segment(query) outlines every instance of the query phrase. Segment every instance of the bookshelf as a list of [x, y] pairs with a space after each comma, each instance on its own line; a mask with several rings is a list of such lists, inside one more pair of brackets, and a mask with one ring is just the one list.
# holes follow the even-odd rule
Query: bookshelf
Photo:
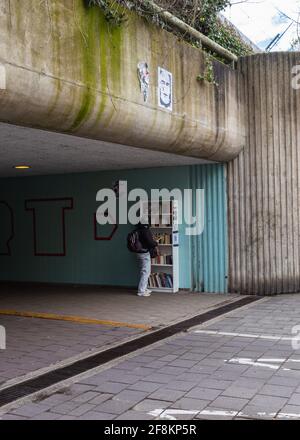
[[[159, 242], [159, 256], [151, 260], [151, 274], [149, 280], [149, 289], [153, 292], [166, 292], [175, 293], [179, 291], [179, 251], [178, 228], [178, 204], [176, 200], [167, 202], [161, 201], [152, 203], [152, 212], [154, 215], [154, 223], [150, 224], [151, 230], [155, 240]], [[151, 205], [144, 202], [142, 208], [143, 215], [151, 214]]]

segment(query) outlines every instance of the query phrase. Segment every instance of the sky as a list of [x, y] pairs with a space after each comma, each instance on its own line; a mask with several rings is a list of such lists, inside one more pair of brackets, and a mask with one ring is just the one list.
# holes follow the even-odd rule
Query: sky
[[[231, 0], [236, 5], [229, 6], [223, 14], [227, 18], [242, 32], [259, 47], [264, 50], [277, 34], [281, 34], [291, 25], [272, 51], [285, 51], [290, 49], [291, 41], [297, 37], [297, 25], [294, 21], [300, 21], [300, 0], [248, 0], [246, 3], [239, 0]], [[299, 35], [300, 33], [300, 24], [299, 26]]]

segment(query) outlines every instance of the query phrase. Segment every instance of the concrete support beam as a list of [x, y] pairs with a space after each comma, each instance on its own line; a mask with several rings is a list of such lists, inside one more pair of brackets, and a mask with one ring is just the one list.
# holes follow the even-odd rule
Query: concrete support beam
[[[203, 52], [179, 40], [175, 36], [149, 24], [133, 13], [127, 12], [128, 20], [119, 28], [108, 25], [99, 7], [87, 7], [83, 0], [53, 0], [49, 2], [33, 2], [29, 0], [0, 0], [0, 25], [1, 29], [0, 60], [6, 71], [6, 92], [0, 95], [0, 121], [65, 133], [88, 138], [218, 161], [226, 161], [236, 156], [244, 146], [244, 129], [243, 106], [240, 97], [240, 73], [218, 62], [214, 62], [215, 80], [218, 85], [204, 80], [198, 82], [197, 77], [205, 74], [207, 62]], [[171, 112], [158, 106], [158, 67], [163, 67], [173, 74], [173, 107]], [[141, 92], [137, 72], [138, 62], [148, 62], [150, 77], [149, 97], [146, 102]]]

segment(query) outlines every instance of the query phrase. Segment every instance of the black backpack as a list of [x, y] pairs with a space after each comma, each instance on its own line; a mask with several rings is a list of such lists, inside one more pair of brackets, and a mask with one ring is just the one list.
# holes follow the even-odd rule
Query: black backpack
[[127, 237], [127, 247], [130, 252], [138, 253], [142, 253], [144, 250], [141, 242], [139, 236], [139, 231], [137, 230], [133, 230], [135, 231], [130, 232]]

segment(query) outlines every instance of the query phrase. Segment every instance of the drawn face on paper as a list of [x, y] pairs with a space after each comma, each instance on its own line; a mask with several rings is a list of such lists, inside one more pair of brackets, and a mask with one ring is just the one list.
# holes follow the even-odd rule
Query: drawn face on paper
[[144, 102], [147, 102], [149, 96], [150, 76], [148, 65], [146, 62], [140, 62], [138, 65], [138, 75], [140, 83], [141, 90], [142, 94], [143, 92]]
[[163, 107], [172, 110], [172, 74], [164, 69], [160, 68], [159, 69], [159, 103], [160, 107]]

